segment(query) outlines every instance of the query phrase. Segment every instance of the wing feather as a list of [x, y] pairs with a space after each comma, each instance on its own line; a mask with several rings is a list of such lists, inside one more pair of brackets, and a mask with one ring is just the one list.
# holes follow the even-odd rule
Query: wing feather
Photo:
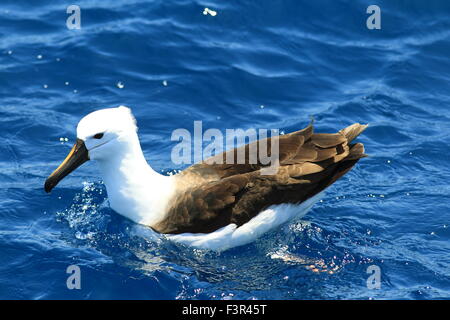
[[[165, 219], [153, 227], [157, 232], [174, 234], [188, 232], [193, 233], [214, 231], [231, 223], [235, 223], [239, 226], [247, 222], [264, 209], [274, 204], [289, 203], [300, 203], [320, 192], [350, 170], [359, 159], [366, 156], [364, 152], [364, 146], [360, 143], [350, 144], [368, 125], [354, 124], [334, 134], [315, 134], [311, 123], [306, 129], [277, 137], [268, 138], [268, 144], [270, 149], [271, 139], [279, 139], [280, 165], [276, 174], [272, 175], [262, 175], [261, 170], [265, 166], [259, 162], [254, 164], [249, 163], [248, 153], [250, 145], [243, 146], [246, 152], [246, 162], [242, 164], [213, 164], [207, 161], [194, 165], [190, 167], [178, 175], [179, 192], [173, 202]], [[226, 152], [217, 156], [225, 160]]]

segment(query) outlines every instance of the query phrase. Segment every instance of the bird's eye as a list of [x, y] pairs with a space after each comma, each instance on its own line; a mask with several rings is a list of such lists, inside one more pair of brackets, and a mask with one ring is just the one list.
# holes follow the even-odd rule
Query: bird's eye
[[101, 139], [104, 135], [104, 133], [98, 133], [94, 135], [93, 138], [97, 139]]

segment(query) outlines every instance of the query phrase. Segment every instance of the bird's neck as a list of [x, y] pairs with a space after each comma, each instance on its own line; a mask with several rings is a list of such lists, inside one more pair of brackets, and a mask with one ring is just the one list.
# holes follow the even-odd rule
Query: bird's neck
[[107, 191], [110, 204], [113, 210], [137, 223], [152, 226], [164, 219], [170, 199], [174, 192], [174, 181], [172, 177], [159, 174], [150, 167], [145, 159], [136, 133], [132, 133], [121, 144], [121, 149], [116, 153], [107, 159], [97, 161], [98, 162]]

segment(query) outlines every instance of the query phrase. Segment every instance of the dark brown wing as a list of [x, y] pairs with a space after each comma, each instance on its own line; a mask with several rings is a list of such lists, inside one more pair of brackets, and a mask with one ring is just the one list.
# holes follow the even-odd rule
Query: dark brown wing
[[214, 231], [231, 223], [235, 223], [239, 226], [245, 223], [269, 206], [284, 203], [300, 203], [320, 192], [344, 174], [361, 158], [365, 156], [363, 145], [359, 143], [351, 145], [350, 142], [365, 129], [365, 125], [355, 124], [335, 134], [314, 134], [312, 125], [300, 131], [271, 139], [279, 138], [279, 155], [280, 165], [276, 174], [272, 175], [262, 175], [260, 171], [264, 166], [260, 163], [252, 164], [246, 163], [233, 165], [200, 163], [185, 170], [179, 177], [180, 192], [174, 200], [165, 219], [152, 228], [162, 233], [206, 233]]
[[[261, 144], [256, 141], [244, 146], [227, 151], [206, 160], [200, 163], [195, 164], [180, 173], [180, 178], [197, 183], [202, 184], [208, 181], [217, 181], [230, 176], [257, 171], [266, 166], [259, 162], [259, 157], [257, 163], [253, 163], [249, 157], [250, 153], [249, 150], [254, 150], [258, 155]], [[279, 159], [282, 165], [284, 160], [285, 161], [290, 159], [301, 152], [305, 157], [314, 158], [314, 154], [307, 150], [298, 150], [304, 145], [305, 141], [309, 141], [313, 133], [313, 128], [312, 123], [304, 129], [288, 134], [275, 137], [274, 139], [278, 139], [279, 147]], [[238, 164], [237, 155], [242, 151], [245, 156], [244, 164]], [[266, 144], [268, 156], [270, 156], [272, 138], [267, 138]], [[227, 159], [233, 159], [232, 164], [227, 164]]]

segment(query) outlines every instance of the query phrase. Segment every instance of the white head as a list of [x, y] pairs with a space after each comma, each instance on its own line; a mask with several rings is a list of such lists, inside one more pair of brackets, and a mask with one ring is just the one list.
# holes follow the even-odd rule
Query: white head
[[144, 157], [137, 134], [136, 122], [129, 108], [121, 106], [117, 108], [105, 109], [93, 112], [82, 118], [77, 127], [77, 140], [69, 154], [59, 167], [48, 177], [45, 183], [45, 191], [49, 192], [67, 175], [89, 159], [97, 160], [102, 177], [107, 190], [111, 208], [120, 214], [138, 223], [152, 225], [162, 220], [166, 213], [166, 207], [175, 189], [173, 180], [151, 169]]
[[98, 160], [107, 159], [116, 154], [132, 134], [134, 136], [137, 130], [136, 121], [130, 109], [124, 106], [99, 110], [91, 113], [82, 118], [78, 124], [77, 129], [77, 138], [83, 141], [88, 151], [90, 160]]
[[122, 106], [99, 110], [91, 113], [81, 119], [77, 127], [77, 140], [69, 154], [59, 167], [50, 175], [45, 184], [45, 189], [48, 193], [57, 183], [83, 163], [90, 159], [102, 161], [111, 159], [124, 153], [129, 148], [136, 147], [136, 141], [139, 148], [140, 148], [136, 133], [137, 131], [136, 121], [129, 108]]
[[117, 152], [120, 146], [131, 134], [135, 134], [137, 130], [136, 121], [130, 109], [124, 106], [115, 108], [104, 109], [92, 112], [79, 121], [77, 128], [77, 138], [83, 141], [89, 153], [89, 159], [96, 160], [106, 159]]

